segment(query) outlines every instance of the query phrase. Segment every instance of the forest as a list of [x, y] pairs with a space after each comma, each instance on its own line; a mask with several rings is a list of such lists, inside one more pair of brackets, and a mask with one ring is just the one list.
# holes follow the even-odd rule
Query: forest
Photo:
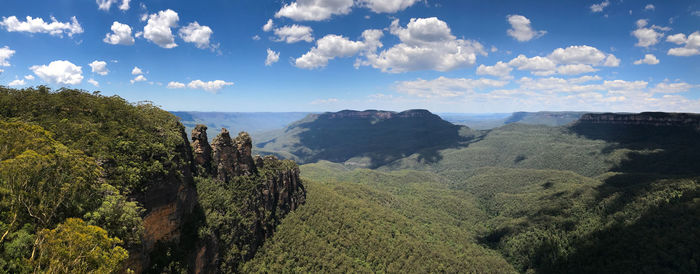
[[[696, 126], [598, 125], [576, 122], [562, 126], [535, 125], [515, 122], [488, 130], [469, 129], [431, 118], [418, 123], [402, 120], [391, 122], [391, 130], [378, 130], [355, 119], [353, 131], [332, 131], [326, 136], [353, 141], [353, 134], [378, 137], [385, 144], [397, 143], [393, 151], [345, 150], [334, 145], [330, 154], [316, 153], [303, 165], [269, 156], [251, 157], [251, 139], [246, 133], [234, 138], [191, 135], [198, 145], [213, 138], [214, 151], [204, 153], [188, 140], [185, 128], [176, 116], [148, 102], [130, 103], [119, 97], [68, 89], [54, 90], [42, 86], [25, 89], [0, 88], [0, 272], [15, 273], [173, 273], [382, 272], [521, 273], [695, 273], [700, 272], [700, 187], [700, 131]], [[331, 144], [313, 143], [315, 124], [293, 134], [285, 133], [266, 148], [274, 148], [276, 156], [297, 155], [300, 143], [318, 153]], [[227, 144], [248, 170], [236, 169], [237, 175], [222, 180], [222, 144]], [[395, 133], [420, 134], [424, 123], [426, 130], [440, 130], [443, 137], [412, 149], [417, 141], [397, 138]], [[200, 166], [197, 156], [212, 156]], [[358, 165], [364, 156], [368, 165]], [[288, 146], [287, 139], [298, 143]], [[388, 156], [372, 162], [376, 156]]]

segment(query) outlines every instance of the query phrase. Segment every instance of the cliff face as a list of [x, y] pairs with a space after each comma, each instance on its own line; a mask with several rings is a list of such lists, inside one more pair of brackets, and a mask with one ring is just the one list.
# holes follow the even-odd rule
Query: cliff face
[[192, 155], [184, 128], [180, 128], [183, 141], [176, 149], [177, 153], [173, 162], [182, 164], [169, 167], [170, 171], [165, 178], [159, 178], [159, 182], [153, 182], [144, 192], [137, 194], [132, 197], [141, 203], [146, 210], [143, 220], [144, 228], [143, 242], [139, 249], [131, 251], [126, 266], [137, 273], [142, 272], [151, 265], [151, 254], [158, 242], [165, 243], [179, 244], [187, 218], [191, 215], [198, 203], [196, 189], [194, 185], [192, 171]]
[[[192, 264], [194, 273], [212, 273], [220, 271], [217, 266], [225, 260], [224, 256], [228, 249], [233, 248], [223, 238], [244, 238], [249, 240], [241, 245], [237, 243], [235, 249], [243, 249], [245, 254], [242, 258], [233, 260], [233, 264], [250, 259], [265, 240], [272, 236], [275, 228], [285, 215], [305, 202], [306, 192], [299, 177], [299, 169], [295, 162], [288, 160], [280, 160], [272, 156], [252, 158], [252, 140], [247, 133], [241, 132], [236, 138], [232, 139], [228, 130], [222, 129], [221, 133], [213, 139], [212, 148], [207, 148], [208, 143], [200, 142], [192, 150], [212, 151], [211, 164], [212, 168], [211, 173], [199, 175], [215, 179], [225, 185], [236, 184], [250, 184], [251, 190], [237, 210], [239, 215], [250, 217], [253, 221], [245, 224], [246, 229], [235, 231], [215, 231], [215, 238], [200, 239]], [[205, 127], [199, 127], [192, 131], [193, 140], [197, 136], [201, 136], [200, 130]], [[205, 167], [208, 163], [196, 163]], [[239, 233], [233, 237], [230, 233]]]
[[616, 114], [612, 113], [594, 114], [586, 114], [581, 117], [577, 123], [583, 125], [589, 124], [612, 125], [626, 125], [649, 126], [659, 127], [663, 126], [678, 127], [687, 127], [700, 129], [700, 114], [677, 113], [645, 112], [637, 114]]
[[193, 163], [197, 168], [197, 172], [212, 173], [211, 159], [212, 161], [212, 149], [208, 141], [207, 130], [207, 126], [203, 125], [196, 125], [191, 134], [193, 155]]

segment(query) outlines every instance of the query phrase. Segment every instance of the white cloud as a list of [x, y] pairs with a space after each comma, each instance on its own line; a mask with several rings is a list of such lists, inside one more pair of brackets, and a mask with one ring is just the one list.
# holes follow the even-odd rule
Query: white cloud
[[136, 66], [132, 69], [132, 70], [131, 74], [134, 75], [136, 75], [143, 74], [142, 70]]
[[399, 82], [395, 87], [397, 92], [423, 98], [447, 98], [461, 96], [473, 92], [478, 89], [498, 87], [502, 87], [509, 83], [508, 81], [488, 79], [483, 78], [479, 79], [457, 78], [447, 78], [442, 76], [433, 80], [428, 80], [418, 79], [414, 81], [407, 81]]
[[340, 15], [347, 14], [350, 12], [353, 5], [353, 0], [298, 0], [298, 1], [286, 4], [275, 14], [275, 18], [286, 17], [298, 21], [320, 21], [328, 19], [333, 15]]
[[651, 90], [652, 92], [661, 93], [677, 93], [686, 92], [688, 91], [695, 86], [692, 85], [684, 82], [679, 82], [671, 83], [663, 82], [658, 84], [652, 89]]
[[185, 88], [185, 84], [183, 83], [172, 81], [168, 83], [167, 88], [170, 89], [176, 89]]
[[20, 79], [16, 79], [8, 83], [8, 86], [20, 86], [25, 85], [25, 81]]
[[340, 101], [336, 98], [329, 98], [327, 99], [318, 99], [311, 102], [309, 103], [313, 105], [329, 104], [336, 103]]
[[263, 25], [262, 29], [264, 32], [268, 32], [272, 30], [274, 27], [274, 23], [272, 19], [268, 19], [268, 20], [265, 25]]
[[62, 60], [57, 60], [49, 63], [49, 65], [36, 65], [29, 68], [38, 76], [38, 77], [47, 82], [55, 84], [76, 85], [81, 83], [83, 78], [82, 73], [82, 68], [68, 61]]
[[655, 10], [655, 6], [652, 4], [647, 4], [644, 9], [645, 10], [649, 11], [650, 9], [651, 11]]
[[173, 48], [178, 45], [174, 42], [174, 37], [171, 28], [176, 27], [179, 19], [178, 14], [169, 8], [168, 10], [160, 11], [156, 14], [149, 15], [147, 24], [144, 28], [143, 37], [159, 46], [163, 48]]
[[368, 8], [372, 11], [376, 13], [394, 13], [405, 9], [415, 4], [419, 0], [361, 0], [357, 3]]
[[608, 5], [609, 7], [610, 2], [607, 0], [598, 4], [594, 4], [590, 6], [590, 10], [593, 12], [602, 12]]
[[111, 27], [112, 33], [107, 33], [103, 41], [106, 43], [114, 45], [133, 45], [135, 41], [131, 35], [132, 31], [131, 27], [125, 24], [122, 24], [116, 21], [114, 21]]
[[590, 65], [584, 64], [571, 64], [569, 65], [565, 65], [557, 67], [557, 72], [558, 74], [569, 75], [574, 75], [593, 72], [598, 71]]
[[684, 44], [684, 47], [672, 48], [668, 50], [667, 54], [677, 56], [687, 56], [700, 55], [700, 31], [696, 31], [686, 37], [683, 33], [670, 36], [666, 40], [677, 44]]
[[3, 46], [5, 47], [0, 48], [0, 66], [6, 66], [4, 67], [10, 66], [9, 60], [16, 51], [11, 49], [7, 46]]
[[648, 47], [657, 44], [664, 35], [663, 31], [667, 31], [671, 28], [653, 25], [650, 27], [646, 27], [648, 24], [648, 20], [644, 19], [639, 19], [636, 23], [637, 29], [630, 33], [639, 40], [634, 46], [641, 47]]
[[192, 89], [202, 89], [209, 92], [216, 93], [221, 89], [226, 86], [234, 85], [234, 83], [232, 82], [228, 82], [221, 80], [217, 80], [205, 82], [200, 80], [195, 80], [190, 82], [187, 86]]
[[62, 37], [64, 33], [71, 37], [75, 34], [80, 34], [84, 31], [78, 22], [75, 16], [71, 17], [71, 22], [59, 22], [52, 15], [51, 19], [51, 23], [47, 23], [41, 18], [32, 18], [31, 16], [27, 16], [24, 22], [18, 20], [16, 16], [11, 16], [9, 17], [4, 17], [0, 25], [6, 28], [7, 31], [12, 32], [46, 33], [50, 34], [50, 35]]
[[345, 37], [331, 34], [324, 37], [316, 41], [316, 46], [300, 57], [295, 60], [295, 66], [300, 67], [298, 68], [312, 69], [326, 66], [329, 60], [338, 57], [348, 57], [357, 54], [360, 50], [365, 49], [367, 44], [361, 41], [352, 41]]
[[527, 18], [521, 15], [508, 15], [507, 19], [512, 28], [507, 30], [507, 34], [512, 37], [521, 42], [527, 41], [543, 36], [547, 31], [538, 30], [534, 30], [531, 26], [531, 21]]
[[201, 26], [196, 21], [184, 27], [179, 30], [179, 36], [186, 42], [195, 43], [196, 47], [201, 49], [205, 49], [210, 47], [210, 37], [213, 33], [210, 27], [206, 26]]
[[645, 64], [654, 65], [659, 63], [659, 60], [652, 54], [645, 54], [644, 58], [634, 61], [635, 66], [636, 65]]
[[265, 61], [265, 65], [268, 66], [272, 65], [274, 63], [278, 62], [280, 53], [274, 51], [269, 48], [267, 50], [267, 56]]
[[29, 80], [30, 80], [30, 81], [35, 79], [36, 78], [32, 75], [26, 75], [25, 74], [24, 79]]
[[458, 39], [452, 34], [448, 25], [434, 16], [430, 18], [412, 18], [405, 28], [401, 27], [397, 18], [392, 23], [390, 29], [391, 34], [397, 36], [401, 42], [386, 50], [382, 51], [378, 54], [373, 50], [368, 52], [366, 60], [360, 63], [380, 69], [384, 72], [399, 73], [408, 71], [425, 70], [447, 71], [475, 64], [477, 54], [486, 55], [484, 48], [479, 42], [470, 40]]
[[107, 63], [104, 61], [100, 61], [96, 60], [89, 64], [90, 68], [91, 66], [92, 72], [93, 72], [103, 76], [107, 75], [109, 72], [109, 71], [106, 67]]
[[254, 35], [251, 39], [255, 41], [261, 40], [261, 37], [258, 35]]
[[99, 82], [91, 78], [86, 81], [96, 87], [99, 87]]
[[310, 27], [306, 26], [298, 25], [294, 24], [290, 26], [285, 26], [278, 28], [274, 29], [274, 34], [277, 36], [276, 41], [280, 42], [283, 41], [287, 43], [295, 43], [301, 41], [312, 42], [314, 39], [311, 33], [313, 31]]
[[510, 77], [510, 73], [513, 69], [506, 63], [500, 61], [495, 64], [496, 65], [490, 66], [486, 66], [482, 64], [477, 68], [476, 73], [478, 75], [489, 75], [503, 78], [507, 78]]
[[530, 71], [533, 75], [542, 76], [547, 76], [555, 74], [573, 75], [598, 71], [595, 67], [600, 66], [614, 67], [619, 66], [620, 60], [612, 54], [607, 54], [594, 47], [583, 45], [578, 46], [570, 46], [566, 48], [558, 48], [554, 50], [548, 55], [544, 57], [540, 56], [536, 56], [529, 58], [522, 54], [506, 63], [510, 66], [522, 70]]
[[[98, 4], [98, 9], [102, 10], [107, 11], [111, 8], [112, 4], [116, 4], [120, 0], [96, 0], [97, 6]], [[130, 0], [122, 0], [122, 4], [119, 7], [120, 10], [125, 11], [129, 9], [129, 4]]]
[[142, 75], [138, 75], [133, 79], [129, 81], [133, 84], [137, 82], [142, 82], [147, 81], [147, 78]]

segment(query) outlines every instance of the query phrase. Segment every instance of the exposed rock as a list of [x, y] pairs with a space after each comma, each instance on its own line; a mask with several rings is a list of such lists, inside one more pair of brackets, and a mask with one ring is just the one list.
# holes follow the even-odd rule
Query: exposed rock
[[306, 195], [305, 189], [299, 177], [300, 172], [298, 166], [293, 161], [287, 160], [280, 160], [273, 156], [265, 156], [262, 160], [266, 168], [271, 174], [267, 177], [260, 194], [263, 207], [265, 211], [264, 214], [259, 214], [264, 238], [269, 238], [282, 217], [299, 206], [305, 203]]
[[196, 172], [201, 170], [207, 174], [212, 174], [212, 149], [209, 143], [207, 133], [207, 126], [199, 124], [192, 130], [191, 134], [193, 153], [193, 159]]
[[251, 175], [257, 172], [255, 164], [252, 155], [252, 140], [248, 133], [244, 132], [240, 132], [238, 136], [235, 138], [235, 142], [237, 149], [236, 170], [236, 175]]
[[176, 148], [176, 156], [172, 163], [188, 163], [184, 165], [180, 165], [169, 168], [169, 172], [165, 177], [156, 179], [144, 192], [136, 193], [131, 196], [141, 203], [146, 210], [143, 220], [144, 230], [142, 245], [136, 250], [130, 250], [130, 255], [125, 266], [137, 273], [142, 272], [151, 265], [150, 256], [158, 242], [179, 244], [187, 219], [193, 212], [198, 203], [198, 198], [191, 171], [192, 155], [189, 143], [183, 127], [180, 129], [183, 141]]
[[213, 161], [212, 165], [216, 172], [216, 178], [225, 182], [229, 182], [231, 178], [237, 175], [236, 168], [236, 164], [238, 157], [238, 150], [231, 139], [228, 130], [222, 129], [219, 135], [214, 138], [212, 143], [213, 149]]
[[700, 129], [700, 114], [680, 113], [643, 112], [638, 114], [623, 114], [613, 113], [591, 114], [586, 114], [581, 117], [577, 123], [582, 124], [597, 124], [622, 125], [662, 126], [685, 127]]

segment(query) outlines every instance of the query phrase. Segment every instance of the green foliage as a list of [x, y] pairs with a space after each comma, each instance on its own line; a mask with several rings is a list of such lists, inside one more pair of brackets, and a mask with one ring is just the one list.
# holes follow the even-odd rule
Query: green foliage
[[52, 134], [55, 139], [73, 149], [80, 150], [97, 160], [102, 166], [108, 183], [116, 187], [126, 195], [146, 189], [149, 184], [158, 182], [161, 178], [166, 178], [169, 173], [188, 165], [185, 160], [177, 157], [177, 150], [186, 149], [183, 128], [175, 116], [148, 103], [143, 103], [134, 105], [117, 96], [108, 97], [65, 88], [52, 93], [47, 87], [37, 87], [18, 90], [0, 87], [0, 118], [23, 121], [41, 126]]
[[121, 271], [121, 264], [128, 256], [127, 251], [118, 245], [122, 243], [120, 239], [108, 237], [107, 232], [100, 227], [89, 225], [80, 219], [74, 218], [68, 218], [64, 223], [60, 224], [54, 229], [50, 230], [46, 229], [41, 232], [40, 249], [38, 257], [34, 263], [35, 271], [42, 273], [114, 273]]
[[118, 190], [112, 186], [107, 184], [102, 184], [99, 190], [101, 196], [103, 197], [101, 205], [93, 211], [86, 214], [84, 219], [88, 220], [88, 224], [98, 226], [106, 229], [113, 236], [123, 240], [125, 246], [132, 247], [140, 244], [144, 229], [141, 217], [145, 210], [134, 201], [128, 201], [126, 197], [120, 194]]

